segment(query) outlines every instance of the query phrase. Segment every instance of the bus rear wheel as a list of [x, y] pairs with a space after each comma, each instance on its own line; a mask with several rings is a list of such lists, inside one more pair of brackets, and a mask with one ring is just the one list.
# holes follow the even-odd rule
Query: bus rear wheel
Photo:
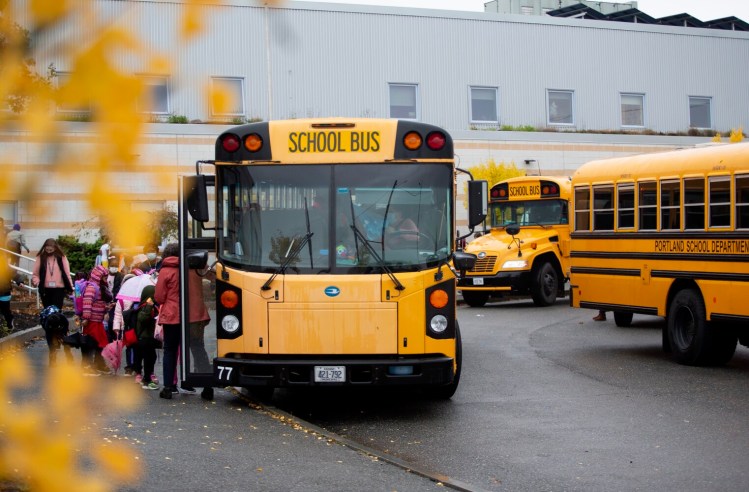
[[489, 296], [489, 292], [475, 291], [462, 291], [462, 296], [464, 300], [469, 306], [474, 307], [481, 307], [485, 305], [488, 300]]
[[618, 311], [614, 311], [614, 318], [616, 326], [621, 327], [630, 327], [633, 317], [633, 313], [622, 312]]
[[557, 271], [551, 263], [545, 260], [538, 268], [534, 268], [532, 275], [531, 295], [535, 304], [539, 306], [548, 306], [553, 304], [556, 300], [559, 287], [559, 276]]
[[706, 317], [706, 311], [703, 299], [699, 292], [693, 289], [684, 289], [677, 293], [670, 305], [668, 315], [668, 336], [673, 357], [680, 364], [697, 366], [716, 365], [723, 365], [731, 359], [736, 349], [737, 339], [736, 332], [729, 327], [707, 322]]
[[436, 399], [450, 399], [456, 391], [459, 384], [462, 368], [462, 339], [461, 337], [457, 319], [455, 320], [456, 326], [455, 341], [456, 345], [455, 350], [455, 355], [456, 367], [454, 376], [452, 382], [446, 385], [434, 387], [430, 387], [426, 389], [426, 394], [430, 397]]

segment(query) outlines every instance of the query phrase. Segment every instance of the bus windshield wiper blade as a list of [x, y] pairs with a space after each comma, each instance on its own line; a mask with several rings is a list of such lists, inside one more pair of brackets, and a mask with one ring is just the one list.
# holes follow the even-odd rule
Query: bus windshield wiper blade
[[405, 290], [405, 288], [395, 276], [391, 269], [386, 265], [382, 257], [377, 252], [371, 243], [361, 231], [355, 225], [351, 225], [352, 230], [354, 231], [355, 237], [358, 237], [375, 259], [380, 267], [383, 269], [395, 285], [396, 290]]
[[297, 245], [292, 248], [284, 260], [268, 280], [262, 285], [261, 290], [269, 290], [273, 281], [280, 273], [284, 273], [289, 264], [296, 258], [304, 247], [310, 240], [314, 233], [312, 232], [308, 232]]

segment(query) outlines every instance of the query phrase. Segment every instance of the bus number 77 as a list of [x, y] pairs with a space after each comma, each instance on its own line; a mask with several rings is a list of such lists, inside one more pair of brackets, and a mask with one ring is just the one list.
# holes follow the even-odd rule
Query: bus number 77
[[[234, 367], [218, 366], [217, 365], [218, 377], [217, 375], [218, 380], [224, 380], [228, 382], [232, 381], [231, 380], [231, 375], [233, 368]], [[224, 377], [224, 373], [226, 373], [225, 375]]]

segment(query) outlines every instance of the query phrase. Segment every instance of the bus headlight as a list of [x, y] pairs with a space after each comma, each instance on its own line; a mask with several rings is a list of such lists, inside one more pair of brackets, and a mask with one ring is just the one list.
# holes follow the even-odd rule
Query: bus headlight
[[430, 321], [430, 327], [433, 332], [438, 334], [443, 332], [447, 329], [448, 323], [447, 318], [443, 315], [439, 314], [432, 317]]
[[508, 260], [503, 264], [502, 268], [505, 269], [528, 268], [528, 262], [525, 260]]
[[221, 323], [222, 329], [228, 333], [234, 333], [238, 330], [240, 325], [237, 317], [233, 315], [227, 315], [222, 318]]

